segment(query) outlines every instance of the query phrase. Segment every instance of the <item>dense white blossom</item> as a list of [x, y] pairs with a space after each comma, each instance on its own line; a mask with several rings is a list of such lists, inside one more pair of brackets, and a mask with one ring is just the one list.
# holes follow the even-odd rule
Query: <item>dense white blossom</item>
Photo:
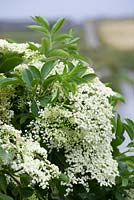
[[[75, 184], [80, 183], [88, 187], [88, 180], [95, 179], [101, 184], [99, 185], [112, 186], [115, 182], [115, 178], [119, 175], [118, 170], [118, 166], [117, 162], [113, 159], [112, 154], [112, 149], [111, 145], [112, 139], [116, 137], [112, 132], [112, 127], [111, 120], [113, 116], [112, 107], [109, 102], [109, 97], [115, 95], [113, 91], [100, 82], [98, 78], [94, 78], [96, 79], [91, 83], [79, 85], [75, 96], [70, 93], [69, 98], [69, 109], [65, 106], [63, 102], [54, 106], [49, 105], [44, 109], [40, 110], [39, 116], [36, 120], [31, 122], [32, 131], [33, 138], [39, 140], [42, 138], [47, 145], [50, 150], [54, 148], [61, 149], [59, 148], [64, 148], [65, 152], [66, 161], [69, 165], [65, 172], [69, 176], [70, 180], [70, 184]], [[64, 70], [62, 69], [58, 70], [58, 66], [56, 66], [55, 72]], [[93, 70], [89, 68], [88, 71], [93, 73]], [[59, 64], [59, 68], [63, 67], [63, 64]]]
[[[17, 173], [28, 173], [32, 178], [32, 184], [38, 183], [42, 188], [46, 188], [50, 179], [58, 176], [59, 172], [57, 167], [51, 164], [47, 159], [47, 153], [45, 149], [40, 147], [38, 142], [42, 141], [47, 147], [50, 153], [54, 147], [58, 151], [63, 148], [68, 166], [64, 172], [69, 178], [69, 183], [61, 183], [68, 185], [67, 192], [72, 191], [73, 184], [81, 184], [88, 188], [88, 181], [96, 179], [101, 186], [112, 186], [115, 182], [115, 178], [119, 175], [117, 162], [112, 158], [112, 148], [111, 143], [115, 136], [112, 132], [112, 125], [111, 121], [113, 117], [113, 108], [109, 102], [109, 97], [116, 94], [111, 89], [107, 87], [97, 78], [96, 78], [91, 82], [79, 85], [75, 94], [75, 95], [70, 92], [67, 103], [59, 83], [57, 81], [51, 89], [51, 93], [59, 86], [62, 101], [54, 105], [48, 105], [44, 108], [39, 110], [39, 116], [31, 122], [27, 130], [25, 130], [29, 139], [20, 138], [20, 133], [12, 127], [8, 125], [1, 125], [1, 132], [3, 135], [3, 131], [7, 133], [4, 138], [8, 135], [14, 135], [16, 140], [15, 145], [8, 140], [3, 144], [3, 148], [9, 149], [13, 146], [18, 152], [16, 156], [17, 159], [12, 162], [12, 168], [16, 170], [22, 169]], [[31, 64], [40, 69], [44, 63], [42, 61], [43, 56], [38, 53], [40, 52], [30, 50], [28, 44], [21, 44], [9, 43], [4, 40], [0, 40], [0, 51], [4, 53], [10, 51], [24, 54], [23, 56], [24, 62], [21, 64], [15, 67], [15, 72], [19, 71], [20, 73]], [[55, 65], [55, 66], [50, 75], [54, 75], [56, 73], [62, 74], [64, 67], [64, 63], [58, 60]], [[30, 104], [28, 96], [19, 96], [19, 103], [18, 107], [22, 107], [25, 103]], [[93, 69], [89, 67], [88, 68], [86, 73], [93, 73]], [[39, 154], [43, 158], [40, 160], [34, 156]], [[73, 64], [76, 65], [79, 61], [73, 60]], [[31, 136], [33, 137], [34, 141], [32, 141]], [[9, 143], [11, 147], [7, 147]]]
[[[1, 148], [6, 150], [8, 154], [9, 153], [13, 152], [14, 159], [10, 162], [8, 163], [12, 169], [15, 171], [15, 175], [17, 176], [23, 174], [28, 174], [31, 178], [31, 183], [32, 185], [37, 184], [43, 189], [44, 189], [49, 186], [49, 181], [54, 178], [58, 177], [60, 174], [58, 167], [53, 164], [50, 163], [47, 159], [47, 152], [44, 147], [40, 147], [40, 145], [36, 140], [35, 142], [31, 139], [27, 139], [21, 136], [21, 131], [16, 130], [13, 126], [1, 123], [0, 124], [1, 125], [0, 136], [0, 144]], [[3, 163], [3, 165], [6, 165], [7, 163]]]

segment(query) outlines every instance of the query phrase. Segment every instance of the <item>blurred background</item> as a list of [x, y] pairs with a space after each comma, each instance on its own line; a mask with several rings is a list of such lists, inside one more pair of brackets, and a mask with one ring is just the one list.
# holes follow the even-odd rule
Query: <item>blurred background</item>
[[126, 100], [125, 104], [121, 103], [118, 107], [119, 112], [123, 118], [129, 118], [134, 119], [134, 0], [114, 0], [110, 1], [106, 0], [84, 0], [80, 1], [76, 0], [66, 0], [68, 1], [60, 0], [25, 0], [21, 1], [15, 0], [10, 1], [8, 0], [0, 0], [0, 38], [10, 38], [18, 42], [31, 41], [40, 42], [41, 35], [35, 32], [30, 31], [26, 27], [33, 23], [31, 16], [40, 15], [47, 18], [53, 24], [58, 17], [65, 17], [66, 22], [63, 28], [66, 32], [71, 27], [75, 28], [77, 36], [80, 36], [79, 48], [82, 54], [90, 58], [90, 63], [102, 81], [107, 82], [111, 82], [113, 89], [120, 92], [125, 96]]

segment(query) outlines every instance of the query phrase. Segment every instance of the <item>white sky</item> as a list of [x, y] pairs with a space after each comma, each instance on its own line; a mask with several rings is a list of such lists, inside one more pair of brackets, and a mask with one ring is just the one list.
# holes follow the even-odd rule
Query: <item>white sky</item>
[[110, 16], [108, 17], [125, 16], [134, 16], [134, 0], [0, 0], [0, 19], [22, 19], [29, 18], [30, 20], [30, 16], [39, 15], [50, 18], [57, 17], [66, 17], [71, 18], [75, 20], [81, 20], [86, 18], [87, 17], [105, 17]]

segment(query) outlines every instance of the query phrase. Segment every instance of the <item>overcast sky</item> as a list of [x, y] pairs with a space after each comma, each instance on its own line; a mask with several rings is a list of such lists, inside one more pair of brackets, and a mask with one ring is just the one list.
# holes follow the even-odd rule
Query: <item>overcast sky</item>
[[49, 18], [58, 17], [66, 17], [71, 18], [75, 20], [82, 20], [86, 18], [87, 17], [103, 17], [130, 16], [134, 16], [134, 0], [0, 0], [0, 19], [21, 19], [30, 18], [30, 16], [39, 15], [41, 15]]

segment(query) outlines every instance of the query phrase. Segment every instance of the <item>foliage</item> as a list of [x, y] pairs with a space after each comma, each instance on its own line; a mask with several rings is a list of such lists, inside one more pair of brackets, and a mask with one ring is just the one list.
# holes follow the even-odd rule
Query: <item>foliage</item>
[[[72, 28], [68, 34], [58, 32], [64, 22], [64, 18], [60, 18], [51, 28], [48, 21], [40, 16], [32, 17], [39, 25], [29, 26], [29, 28], [42, 33], [43, 37], [40, 45], [33, 43], [22, 44], [10, 43], [6, 41], [0, 40], [0, 113], [2, 113], [0, 119], [0, 199], [5, 200], [55, 200], [53, 199], [62, 200], [125, 200], [129, 199], [129, 192], [133, 193], [134, 183], [134, 156], [127, 154], [134, 151], [134, 121], [129, 119], [122, 121], [119, 115], [113, 118], [113, 111], [116, 105], [119, 100], [124, 101], [124, 98], [119, 94], [114, 92], [99, 81], [94, 72], [88, 65], [85, 58], [78, 53], [77, 42], [80, 38], [74, 38]], [[127, 150], [121, 153], [118, 147], [125, 141], [124, 134], [126, 131], [130, 138], [130, 142], [127, 146]], [[3, 96], [4, 102], [2, 100]]]
[[64, 22], [64, 19], [62, 18], [58, 19], [56, 23], [51, 27], [50, 26], [49, 22], [41, 17], [37, 16], [33, 17], [33, 19], [40, 25], [33, 25], [29, 26], [30, 29], [43, 33], [44, 37], [42, 38], [41, 45], [39, 48], [39, 49], [34, 45], [31, 43], [29, 43], [31, 49], [33, 50], [37, 50], [37, 49], [46, 56], [48, 60], [54, 60], [58, 59], [65, 60], [69, 58], [73, 59], [75, 58], [86, 60], [89, 60], [79, 55], [78, 51], [77, 42], [81, 38], [75, 37], [74, 39], [73, 33], [75, 32], [71, 28], [68, 34], [62, 33], [57, 34], [57, 33], [61, 27]]

